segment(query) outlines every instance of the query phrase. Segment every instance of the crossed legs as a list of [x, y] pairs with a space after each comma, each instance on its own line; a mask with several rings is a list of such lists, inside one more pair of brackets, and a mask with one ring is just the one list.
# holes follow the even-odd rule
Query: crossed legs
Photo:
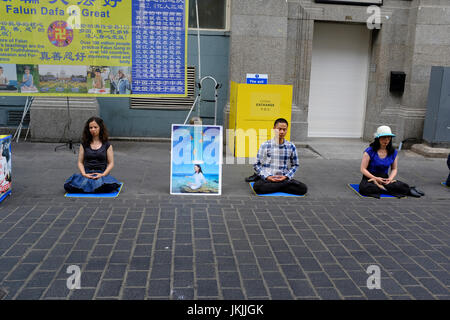
[[293, 179], [280, 182], [272, 182], [262, 179], [255, 182], [253, 186], [254, 191], [258, 194], [265, 194], [279, 192], [283, 192], [298, 195], [302, 195], [306, 194], [307, 190], [307, 186], [303, 183], [299, 181]]

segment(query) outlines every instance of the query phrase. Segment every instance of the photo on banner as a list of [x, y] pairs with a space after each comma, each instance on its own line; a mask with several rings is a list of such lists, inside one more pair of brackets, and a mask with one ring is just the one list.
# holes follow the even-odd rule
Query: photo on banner
[[131, 94], [131, 71], [129, 67], [111, 67], [109, 76], [110, 84], [110, 94]]
[[17, 74], [16, 65], [14, 64], [1, 64], [0, 62], [0, 94], [4, 92], [6, 93], [17, 92], [18, 92], [18, 87]]
[[39, 82], [40, 92], [47, 93], [87, 93], [87, 66], [76, 66], [54, 65], [39, 65]]
[[11, 135], [0, 135], [0, 202], [9, 194], [11, 193]]
[[222, 182], [222, 126], [210, 125], [179, 125], [173, 124], [171, 138], [171, 165], [170, 194], [213, 195], [220, 195]]
[[24, 65], [19, 63], [17, 66], [17, 75], [19, 83], [19, 89], [21, 93], [38, 93], [39, 81], [39, 71], [37, 65], [32, 65], [28, 64]]
[[110, 68], [106, 66], [88, 66], [88, 77], [87, 81], [88, 93], [103, 94], [109, 94], [111, 90]]

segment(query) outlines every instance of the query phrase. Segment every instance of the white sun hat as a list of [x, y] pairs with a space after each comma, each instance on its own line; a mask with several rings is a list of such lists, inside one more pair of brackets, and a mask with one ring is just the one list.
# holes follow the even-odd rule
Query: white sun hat
[[393, 134], [389, 126], [381, 126], [379, 127], [378, 127], [376, 132], [374, 133], [374, 137], [377, 138], [379, 138], [383, 136], [388, 136], [395, 137], [395, 134]]

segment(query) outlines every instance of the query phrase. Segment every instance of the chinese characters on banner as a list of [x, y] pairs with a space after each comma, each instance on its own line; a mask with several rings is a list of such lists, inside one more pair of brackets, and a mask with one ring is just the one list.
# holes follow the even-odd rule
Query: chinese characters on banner
[[50, 95], [79, 96], [88, 95], [155, 96], [186, 96], [186, 56], [187, 10], [188, 0], [0, 0], [0, 95]]

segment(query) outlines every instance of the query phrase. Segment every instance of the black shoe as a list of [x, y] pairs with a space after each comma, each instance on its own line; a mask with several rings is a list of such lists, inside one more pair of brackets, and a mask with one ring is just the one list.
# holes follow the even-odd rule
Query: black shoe
[[411, 189], [410, 190], [412, 189], [420, 195], [423, 196], [426, 194], [424, 192], [418, 189], [414, 186], [409, 188]]
[[254, 174], [253, 175], [246, 178], [245, 179], [246, 182], [252, 182], [256, 181], [260, 179], [259, 175], [257, 175], [256, 173]]
[[420, 195], [415, 188], [410, 188], [409, 193], [408, 195], [414, 197], [418, 198], [421, 197], [421, 193]]

